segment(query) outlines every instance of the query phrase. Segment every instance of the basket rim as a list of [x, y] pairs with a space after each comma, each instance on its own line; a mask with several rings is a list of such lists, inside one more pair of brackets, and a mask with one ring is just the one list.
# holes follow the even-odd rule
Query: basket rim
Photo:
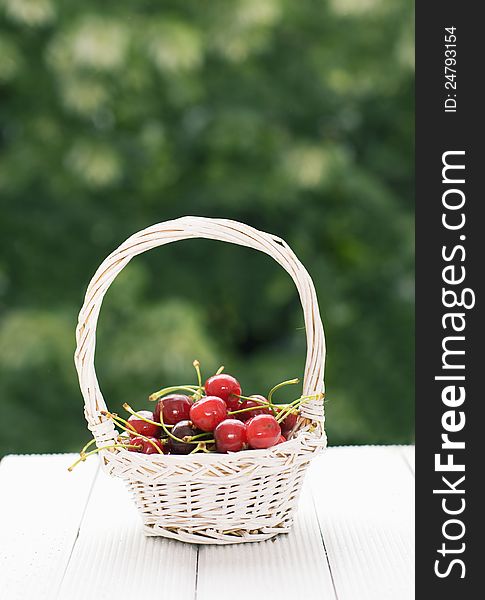
[[298, 432], [293, 438], [275, 446], [264, 449], [249, 449], [239, 452], [217, 453], [218, 452], [189, 454], [154, 454], [148, 455], [136, 452], [132, 452], [124, 448], [116, 448], [100, 451], [102, 457], [117, 456], [130, 462], [137, 462], [144, 466], [157, 466], [157, 464], [187, 464], [195, 462], [206, 464], [230, 464], [243, 463], [247, 461], [281, 459], [302, 454], [301, 450], [307, 441], [314, 448], [303, 452], [310, 457], [317, 449], [326, 447], [326, 437], [322, 430], [322, 435], [316, 436], [308, 432]]

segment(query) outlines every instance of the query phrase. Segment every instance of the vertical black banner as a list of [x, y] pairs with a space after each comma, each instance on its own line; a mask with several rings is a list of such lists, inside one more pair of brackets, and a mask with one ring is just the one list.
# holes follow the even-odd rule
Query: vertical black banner
[[485, 252], [484, 193], [480, 185], [485, 171], [482, 146], [479, 139], [484, 133], [480, 92], [483, 75], [481, 41], [484, 36], [478, 13], [480, 3], [443, 0], [439, 2], [418, 2], [416, 8], [416, 158], [417, 200], [416, 331], [417, 477], [417, 575], [416, 584], [417, 598], [464, 599], [482, 597], [481, 578], [485, 572], [481, 536], [484, 507], [484, 394], [480, 387], [485, 358], [482, 326], [478, 325], [481, 311]]

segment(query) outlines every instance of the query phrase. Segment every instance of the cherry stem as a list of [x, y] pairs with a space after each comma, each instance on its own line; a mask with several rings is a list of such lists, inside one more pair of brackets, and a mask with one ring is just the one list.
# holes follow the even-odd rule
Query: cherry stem
[[224, 365], [221, 365], [217, 371], [216, 371], [215, 375], [217, 375], [221, 374], [224, 370]]
[[207, 453], [211, 452], [206, 448], [206, 444], [209, 443], [213, 443], [216, 441], [214, 440], [205, 440], [200, 442], [199, 442], [195, 448], [188, 454], [194, 454], [200, 451]]
[[246, 396], [237, 394], [233, 394], [231, 395], [235, 396], [240, 399], [245, 400], [254, 400], [254, 401], [266, 404], [270, 404], [267, 402], [254, 397]]
[[202, 388], [202, 379], [200, 367], [200, 363], [198, 360], [194, 360], [193, 363], [193, 365], [196, 371], [197, 375], [198, 383], [198, 387], [201, 388]]
[[[111, 413], [108, 411], [101, 411], [102, 415], [112, 419], [115, 423], [118, 426], [125, 431], [131, 434], [138, 435], [136, 429], [126, 420], [121, 417], [115, 413]], [[140, 434], [141, 437], [145, 437], [143, 436]]]
[[198, 384], [198, 388], [196, 392], [193, 396], [194, 402], [197, 402], [203, 395], [202, 377], [200, 367], [200, 363], [198, 360], [194, 360], [193, 365], [196, 371], [197, 375]]
[[113, 444], [115, 445], [106, 446], [98, 448], [87, 453], [82, 454], [82, 456], [78, 459], [69, 467], [67, 468], [70, 473], [79, 463], [84, 462], [86, 458], [99, 452], [103, 450], [108, 450], [116, 448], [135, 448], [140, 447], [137, 445]]
[[[193, 436], [189, 436], [187, 440], [187, 442], [189, 442], [191, 443], [198, 440], [204, 436], [210, 434], [210, 432], [202, 432], [204, 433], [200, 433]], [[200, 440], [203, 441], [211, 441], [209, 440]]]
[[188, 391], [193, 395], [197, 395], [196, 394], [200, 389], [200, 387], [187, 384], [188, 385], [166, 387], [158, 391], [151, 394], [148, 398], [151, 401], [156, 401], [162, 396], [166, 395], [179, 390]]
[[250, 407], [242, 409], [239, 409], [235, 411], [230, 411], [226, 414], [230, 415], [239, 414], [261, 409], [262, 407], [273, 408], [271, 407], [275, 405], [270, 405], [269, 403], [265, 403], [261, 402], [258, 406]]
[[284, 406], [286, 407], [280, 411], [275, 420], [279, 423], [280, 423], [287, 418], [286, 417], [290, 415], [290, 414], [294, 414], [294, 410], [298, 408], [301, 403], [301, 399], [298, 399], [298, 404], [292, 403], [288, 405]]
[[289, 385], [297, 384], [299, 383], [299, 379], [298, 378], [294, 378], [294, 379], [284, 381], [276, 385], [272, 388], [268, 394], [268, 402], [273, 405], [275, 404], [272, 401], [272, 397], [275, 392], [282, 387]]
[[124, 419], [113, 413], [110, 413], [106, 411], [102, 411], [101, 414], [110, 418], [114, 421], [116, 425], [122, 429], [135, 437], [140, 437], [151, 444], [156, 449], [158, 453], [163, 454], [163, 453], [156, 443], [150, 438], [139, 433], [134, 430], [130, 423]]
[[[124, 405], [123, 403], [123, 408], [132, 414], [137, 416], [139, 419], [144, 421], [150, 424], [158, 426], [162, 425], [162, 423], [161, 422], [157, 422], [148, 418], [144, 416], [139, 413], [133, 411], [130, 406], [126, 403]], [[173, 425], [168, 425], [165, 427], [173, 427]], [[128, 420], [127, 423], [129, 423]]]
[[87, 449], [97, 441], [93, 438], [83, 447], [79, 454], [82, 456], [85, 454]]
[[[263, 407], [268, 407], [272, 408], [276, 406], [281, 406], [265, 400], [262, 400], [253, 396], [248, 396], [233, 394], [234, 395], [238, 397], [239, 399], [250, 400], [258, 403]], [[259, 407], [254, 407], [250, 409], [252, 410]], [[249, 410], [247, 409], [241, 409], [241, 411], [244, 410]]]
[[305, 403], [312, 399], [318, 398], [322, 396], [322, 394], [315, 394], [311, 395], [304, 395], [290, 403], [282, 406], [284, 407], [276, 418], [277, 422], [280, 423], [290, 414], [294, 413], [294, 410], [298, 409], [300, 405]]

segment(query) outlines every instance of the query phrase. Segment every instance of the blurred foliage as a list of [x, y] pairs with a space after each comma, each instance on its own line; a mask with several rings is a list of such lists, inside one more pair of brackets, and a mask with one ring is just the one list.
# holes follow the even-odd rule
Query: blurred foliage
[[[330, 443], [410, 442], [413, 434], [413, 83], [413, 20], [411, 0], [213, 0], [142, 1], [0, 0], [0, 395], [4, 415], [11, 415], [0, 437], [0, 452], [75, 451], [87, 437], [73, 360], [75, 321], [88, 281], [102, 259], [131, 233], [155, 222], [190, 214], [235, 218], [286, 238], [315, 279], [328, 339], [327, 427]], [[97, 367], [103, 393], [114, 411], [125, 401], [144, 408], [148, 393], [163, 385], [194, 380], [191, 363], [197, 357], [208, 375], [222, 363], [241, 380], [246, 393], [264, 392], [280, 380], [302, 374], [305, 346], [301, 311], [292, 282], [284, 271], [263, 254], [214, 242], [193, 240], [158, 249], [131, 262], [108, 292], [99, 325]]]

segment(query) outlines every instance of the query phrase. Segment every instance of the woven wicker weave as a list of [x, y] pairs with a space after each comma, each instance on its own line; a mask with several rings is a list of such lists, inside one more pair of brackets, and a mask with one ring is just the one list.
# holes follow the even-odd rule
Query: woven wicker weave
[[302, 394], [314, 397], [302, 404], [296, 430], [287, 442], [265, 450], [249, 450], [231, 454], [151, 455], [130, 452], [122, 448], [101, 451], [102, 462], [109, 473], [124, 479], [132, 493], [143, 520], [146, 535], [158, 535], [187, 542], [221, 544], [260, 541], [290, 530], [306, 468], [313, 456], [325, 447], [323, 399], [324, 383], [325, 340], [314, 287], [310, 276], [287, 244], [279, 238], [235, 221], [197, 217], [184, 217], [154, 225], [133, 235], [108, 256], [98, 269], [88, 287], [76, 330], [77, 342], [75, 361], [85, 405], [85, 416], [98, 448], [114, 444], [118, 433], [112, 421], [101, 415], [107, 408], [97, 380], [94, 363], [97, 320], [104, 295], [117, 275], [133, 257], [158, 246], [189, 238], [207, 238], [254, 248], [271, 256], [292, 276], [298, 290], [303, 309], [307, 340], [307, 352]]

